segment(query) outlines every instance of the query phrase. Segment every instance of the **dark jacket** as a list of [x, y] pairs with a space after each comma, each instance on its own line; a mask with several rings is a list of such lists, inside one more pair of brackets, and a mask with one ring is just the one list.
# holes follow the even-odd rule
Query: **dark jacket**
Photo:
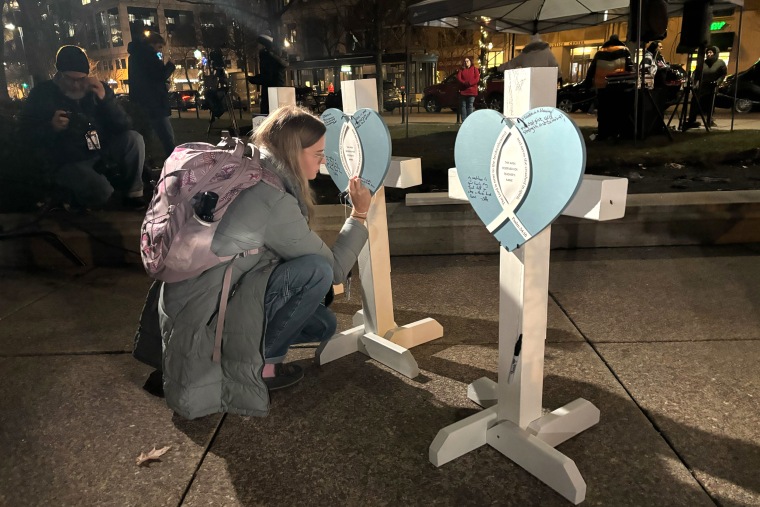
[[594, 88], [602, 88], [606, 87], [606, 78], [611, 75], [623, 73], [632, 71], [633, 65], [630, 52], [626, 46], [625, 46], [616, 39], [609, 39], [595, 55], [589, 67], [584, 83]]
[[128, 47], [129, 57], [128, 66], [129, 88], [130, 102], [140, 105], [150, 118], [158, 118], [167, 116], [171, 114], [166, 80], [174, 73], [175, 65], [171, 62], [165, 64], [159, 58], [151, 46], [145, 40], [137, 40], [129, 43]]
[[[103, 100], [99, 100], [94, 93], [89, 93], [79, 100], [74, 100], [64, 95], [56, 83], [50, 79], [35, 86], [27, 99], [21, 115], [21, 130], [39, 149], [48, 151], [51, 158], [58, 165], [99, 157], [100, 152], [87, 149], [86, 132], [93, 129], [97, 132], [101, 146], [105, 147], [114, 136], [131, 128], [131, 123], [127, 114], [114, 99], [114, 92], [103, 82], [106, 94]], [[61, 132], [54, 132], [51, 121], [57, 109], [69, 112], [69, 127]]]
[[274, 49], [264, 48], [259, 51], [259, 57], [260, 73], [255, 76], [249, 78], [249, 82], [266, 87], [280, 87], [285, 86], [286, 80], [286, 69], [288, 66], [288, 61], [277, 55]]
[[705, 58], [704, 64], [695, 71], [695, 79], [699, 81], [699, 86], [700, 92], [707, 93], [712, 93], [721, 80], [727, 75], [727, 67], [724, 61], [718, 57], [719, 51], [719, 47], [711, 47], [714, 54], [714, 58], [710, 59]]

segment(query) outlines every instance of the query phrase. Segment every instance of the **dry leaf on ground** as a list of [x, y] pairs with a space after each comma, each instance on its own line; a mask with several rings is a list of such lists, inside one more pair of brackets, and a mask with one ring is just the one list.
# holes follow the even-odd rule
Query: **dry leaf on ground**
[[169, 445], [160, 449], [154, 448], [146, 454], [146, 453], [141, 452], [140, 456], [137, 457], [136, 462], [137, 466], [142, 466], [146, 465], [150, 461], [157, 460], [171, 448]]

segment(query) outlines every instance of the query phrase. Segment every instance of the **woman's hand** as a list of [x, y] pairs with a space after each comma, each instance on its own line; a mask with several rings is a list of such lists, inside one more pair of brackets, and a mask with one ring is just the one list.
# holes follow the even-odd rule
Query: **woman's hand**
[[366, 218], [371, 202], [372, 197], [368, 189], [362, 185], [361, 180], [356, 175], [350, 179], [347, 191], [353, 207], [351, 215], [355, 217]]

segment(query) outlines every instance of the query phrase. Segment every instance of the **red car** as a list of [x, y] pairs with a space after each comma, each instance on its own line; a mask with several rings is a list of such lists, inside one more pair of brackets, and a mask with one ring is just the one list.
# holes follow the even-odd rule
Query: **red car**
[[196, 108], [196, 102], [197, 92], [186, 90], [174, 91], [169, 93], [169, 101], [171, 109], [177, 109], [181, 111], [185, 111]]

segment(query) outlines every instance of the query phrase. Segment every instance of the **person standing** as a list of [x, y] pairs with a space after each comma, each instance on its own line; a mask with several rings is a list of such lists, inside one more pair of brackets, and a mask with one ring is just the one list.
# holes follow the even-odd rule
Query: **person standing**
[[596, 102], [598, 129], [596, 139], [601, 140], [610, 137], [617, 137], [624, 129], [624, 119], [628, 117], [627, 104], [619, 90], [607, 90], [607, 78], [628, 73], [634, 69], [630, 51], [620, 40], [618, 34], [613, 34], [594, 55], [582, 85], [597, 90]]
[[696, 84], [689, 112], [689, 121], [682, 126], [684, 130], [697, 127], [700, 125], [696, 120], [697, 115], [700, 111], [704, 116], [705, 123], [711, 126], [715, 126], [712, 119], [714, 104], [714, 97], [718, 86], [727, 73], [727, 67], [724, 61], [719, 58], [719, 48], [715, 46], [707, 48], [705, 52], [705, 59], [703, 65], [695, 70], [693, 78]]
[[260, 107], [261, 114], [270, 114], [269, 104], [268, 88], [285, 86], [286, 79], [285, 70], [288, 66], [288, 61], [279, 54], [274, 44], [272, 36], [267, 35], [261, 35], [256, 39], [262, 47], [259, 53], [259, 62], [260, 70], [259, 74], [248, 78], [249, 82], [261, 86]]
[[462, 123], [473, 111], [475, 97], [479, 94], [478, 86], [480, 79], [480, 70], [474, 66], [470, 57], [465, 57], [462, 68], [457, 72], [457, 79], [460, 85], [460, 99], [461, 117]]
[[170, 155], [174, 149], [175, 143], [174, 133], [170, 120], [171, 111], [169, 102], [167, 81], [175, 70], [175, 65], [170, 61], [163, 63], [163, 55], [164, 39], [157, 33], [153, 32], [146, 37], [134, 40], [128, 44], [129, 59], [128, 63], [129, 93], [130, 101], [138, 106], [147, 118], [152, 129], [160, 141], [166, 156]]
[[[141, 175], [145, 156], [145, 148], [142, 136], [132, 129], [129, 117], [114, 98], [114, 93], [106, 84], [89, 75], [90, 63], [84, 50], [78, 46], [66, 45], [58, 50], [55, 63], [57, 72], [52, 79], [38, 84], [31, 91], [21, 115], [21, 128], [54, 165], [53, 182], [61, 200], [75, 207], [90, 208], [103, 206], [114, 192], [114, 185], [123, 192], [125, 206], [136, 209], [145, 208]], [[112, 171], [106, 161], [118, 164], [119, 172]]]

